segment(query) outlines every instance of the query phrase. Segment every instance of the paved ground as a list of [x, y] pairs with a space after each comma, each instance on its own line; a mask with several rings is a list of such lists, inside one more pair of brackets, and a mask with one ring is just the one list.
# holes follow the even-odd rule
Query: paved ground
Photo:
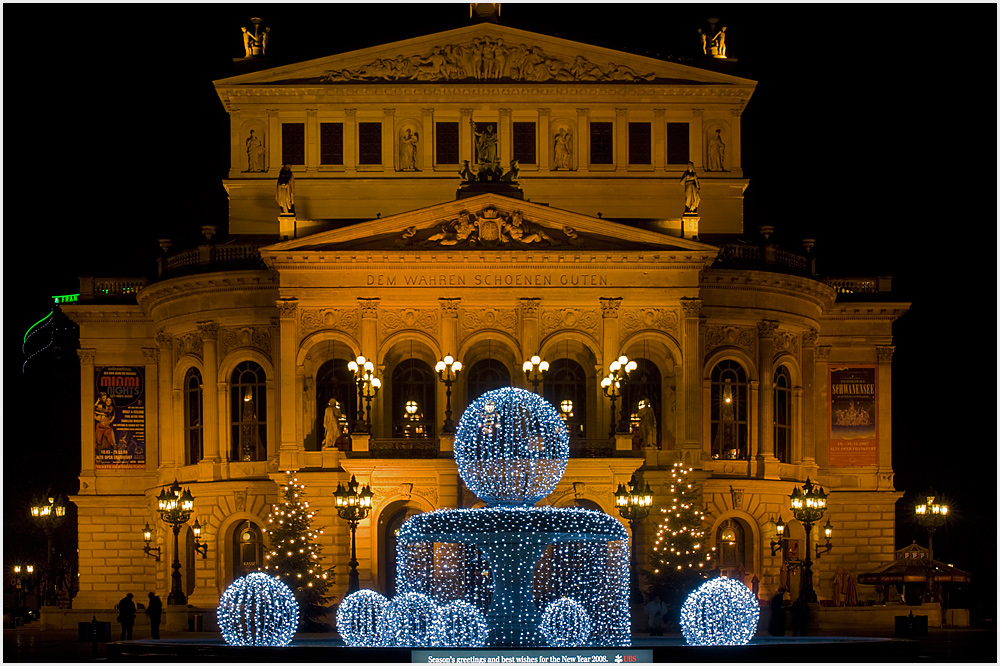
[[[37, 662], [75, 663], [95, 661], [92, 644], [78, 642], [77, 632], [69, 630], [42, 630], [35, 625], [4, 630], [3, 662]], [[919, 644], [920, 661], [960, 663], [997, 663], [997, 637], [995, 629], [930, 629], [928, 636], [915, 638]], [[218, 640], [218, 635], [213, 633], [161, 632], [161, 640], [182, 639], [188, 641], [199, 638]], [[148, 627], [137, 625], [132, 638], [145, 641], [149, 639]], [[106, 644], [102, 642], [98, 645], [96, 660], [106, 660]], [[883, 632], [852, 632], [856, 635], [892, 637]], [[815, 662], [825, 662], [822, 654], [817, 654]], [[845, 635], [841, 632], [835, 635]]]

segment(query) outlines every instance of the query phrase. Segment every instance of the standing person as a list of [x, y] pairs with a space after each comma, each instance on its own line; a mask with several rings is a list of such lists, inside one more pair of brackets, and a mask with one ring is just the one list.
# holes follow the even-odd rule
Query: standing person
[[804, 597], [800, 596], [793, 603], [791, 607], [792, 623], [792, 636], [806, 636], [808, 627], [809, 617], [809, 607]]
[[159, 597], [153, 592], [148, 592], [149, 602], [145, 612], [150, 621], [151, 637], [158, 640], [160, 638], [159, 629], [162, 613], [162, 603]]
[[649, 626], [651, 636], [663, 636], [663, 616], [666, 609], [665, 604], [662, 602], [658, 593], [654, 593], [653, 598], [645, 604], [645, 611], [647, 615]]
[[119, 613], [117, 618], [122, 627], [120, 640], [131, 640], [133, 636], [133, 629], [137, 612], [135, 603], [132, 600], [133, 594], [128, 592], [125, 597], [117, 603], [117, 608]]
[[786, 626], [784, 600], [784, 588], [779, 588], [777, 592], [770, 602], [771, 615], [768, 627], [769, 633], [773, 636], [784, 636]]

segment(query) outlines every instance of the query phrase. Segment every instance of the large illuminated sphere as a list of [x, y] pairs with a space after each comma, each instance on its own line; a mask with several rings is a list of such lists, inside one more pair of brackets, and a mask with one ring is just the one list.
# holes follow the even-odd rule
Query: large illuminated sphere
[[700, 646], [717, 645], [745, 645], [754, 637], [759, 619], [759, 605], [756, 597], [743, 583], [722, 576], [704, 583], [687, 598], [681, 609], [681, 629], [688, 645]]
[[386, 598], [373, 590], [363, 589], [346, 596], [341, 603], [337, 611], [337, 628], [346, 645], [353, 647], [373, 647], [380, 645], [379, 632], [379, 622], [388, 603]]
[[585, 644], [591, 630], [591, 624], [589, 616], [583, 606], [571, 598], [563, 597], [552, 602], [547, 606], [542, 616], [540, 631], [551, 647], [576, 647]]
[[217, 614], [219, 627], [227, 644], [237, 646], [285, 646], [290, 643], [298, 624], [299, 614], [298, 604], [290, 588], [283, 582], [265, 573], [255, 572], [234, 581], [225, 591], [220, 599]]
[[485, 393], [466, 409], [460, 421], [454, 444], [454, 453], [460, 476], [470, 490], [489, 505], [532, 505], [553, 490], [561, 478], [569, 457], [569, 440], [566, 426], [552, 405], [532, 392], [517, 388], [506, 387]]
[[381, 618], [379, 629], [380, 637], [383, 645], [405, 647], [434, 647], [439, 644], [441, 625], [440, 610], [434, 600], [423, 594], [410, 592], [398, 595], [389, 601]]
[[441, 630], [440, 639], [440, 647], [485, 647], [488, 631], [484, 615], [477, 607], [470, 603], [460, 600], [454, 600], [440, 609]]

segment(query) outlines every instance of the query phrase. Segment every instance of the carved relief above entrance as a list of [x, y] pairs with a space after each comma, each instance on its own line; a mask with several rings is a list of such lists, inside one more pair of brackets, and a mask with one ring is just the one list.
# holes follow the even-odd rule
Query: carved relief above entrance
[[708, 326], [705, 331], [706, 354], [710, 353], [717, 348], [728, 346], [737, 347], [748, 353], [752, 359], [757, 357], [757, 328], [729, 326]]
[[676, 311], [651, 308], [636, 309], [629, 308], [621, 310], [619, 315], [621, 340], [624, 339], [636, 331], [646, 329], [651, 329], [666, 332], [673, 336], [678, 338], [678, 315]]
[[566, 329], [584, 330], [596, 336], [603, 316], [595, 310], [582, 310], [574, 308], [562, 308], [564, 309], [544, 310], [541, 316], [542, 335], [544, 336], [555, 330]]
[[462, 308], [459, 319], [461, 336], [462, 340], [479, 330], [488, 329], [502, 330], [516, 337], [518, 325], [517, 311], [513, 309], [505, 309], [491, 308], [476, 310]]
[[572, 228], [565, 226], [558, 230], [540, 225], [526, 219], [521, 211], [515, 210], [506, 214], [491, 205], [477, 212], [461, 211], [456, 218], [442, 220], [431, 228], [419, 231], [413, 226], [403, 231], [394, 244], [398, 247], [453, 247], [460, 249], [479, 246], [518, 249], [534, 246], [545, 247], [579, 247], [583, 245], [583, 241]]
[[384, 309], [379, 312], [378, 324], [381, 338], [398, 330], [411, 329], [416, 329], [437, 336], [439, 331], [439, 310], [408, 308], [400, 309]]
[[319, 329], [334, 329], [342, 331], [357, 339], [360, 319], [357, 309], [335, 309], [327, 308], [317, 309], [299, 309], [299, 326], [301, 335], [305, 336]]

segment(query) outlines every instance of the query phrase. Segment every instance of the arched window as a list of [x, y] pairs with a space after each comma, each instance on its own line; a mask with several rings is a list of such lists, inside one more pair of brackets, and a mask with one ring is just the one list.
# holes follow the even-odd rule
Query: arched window
[[785, 366], [779, 366], [774, 373], [774, 439], [775, 455], [781, 463], [790, 463], [791, 445], [791, 381], [789, 373]]
[[435, 394], [437, 379], [430, 366], [422, 360], [412, 358], [401, 361], [394, 369], [392, 375], [392, 427], [393, 437], [402, 438], [432, 438], [434, 434], [434, 427], [436, 416]]
[[[740, 580], [737, 574], [739, 567], [743, 567], [746, 574], [747, 563], [752, 560], [747, 557], [748, 547], [745, 528], [739, 519], [730, 519], [720, 525], [716, 533], [716, 544], [719, 554], [719, 566], [722, 573], [736, 579]], [[732, 530], [731, 539], [722, 538], [728, 530]]]
[[573, 360], [562, 358], [552, 362], [545, 377], [542, 394], [544, 398], [552, 404], [566, 423], [571, 438], [586, 438], [587, 396], [586, 376], [582, 367]]
[[467, 399], [470, 404], [485, 392], [499, 388], [512, 386], [510, 373], [506, 366], [498, 360], [490, 359], [483, 359], [474, 363], [469, 369], [467, 376]]
[[[659, 426], [662, 422], [661, 412], [662, 404], [662, 393], [661, 374], [657, 366], [651, 361], [641, 358], [635, 359], [637, 366], [629, 375], [628, 381], [624, 383], [622, 390], [623, 401], [622, 405], [630, 422], [630, 432], [641, 430], [640, 425], [647, 405], [652, 408], [657, 423], [656, 432], [658, 437]], [[644, 442], [644, 446], [652, 445], [656, 447], [659, 442]]]
[[324, 423], [326, 409], [331, 399], [335, 400], [339, 403], [341, 416], [341, 432], [347, 432], [350, 424], [355, 422], [357, 418], [357, 386], [355, 382], [354, 375], [347, 367], [348, 361], [344, 359], [334, 359], [325, 362], [318, 370], [316, 378], [316, 397], [317, 401], [316, 416], [316, 439], [318, 448], [322, 448], [326, 433]]
[[712, 459], [738, 460], [748, 460], [749, 450], [748, 397], [749, 389], [745, 370], [736, 361], [726, 360], [716, 365], [711, 374], [711, 425]]
[[249, 520], [235, 528], [233, 535], [233, 580], [259, 570], [264, 566], [264, 549], [263, 536], [260, 528]]
[[265, 373], [259, 365], [251, 361], [246, 361], [239, 364], [232, 373], [230, 382], [231, 402], [231, 433], [232, 437], [231, 460], [244, 462], [266, 460], [266, 392]]
[[187, 458], [186, 463], [189, 465], [196, 464], [202, 459], [203, 451], [203, 400], [202, 377], [197, 368], [191, 367], [186, 373], [184, 383], [184, 428]]

